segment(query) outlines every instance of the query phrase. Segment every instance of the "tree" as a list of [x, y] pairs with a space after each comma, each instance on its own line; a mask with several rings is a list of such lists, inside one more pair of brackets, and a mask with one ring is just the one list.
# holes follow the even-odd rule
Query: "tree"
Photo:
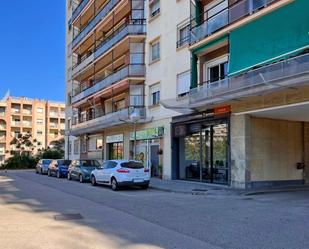
[[11, 154], [20, 154], [18, 155], [25, 154], [33, 154], [33, 152], [38, 145], [39, 142], [35, 139], [32, 139], [32, 136], [30, 132], [23, 134], [18, 134], [18, 136], [13, 138], [11, 142], [10, 143], [11, 145], [15, 145], [15, 150], [10, 151], [14, 153]]

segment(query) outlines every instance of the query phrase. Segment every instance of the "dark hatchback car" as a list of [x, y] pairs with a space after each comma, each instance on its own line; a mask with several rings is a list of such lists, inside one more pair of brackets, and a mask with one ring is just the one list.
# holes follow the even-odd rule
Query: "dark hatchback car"
[[101, 166], [101, 165], [97, 160], [93, 160], [87, 159], [85, 160], [82, 159], [78, 160], [73, 160], [69, 167], [67, 176], [68, 180], [73, 180], [71, 179], [78, 180], [80, 181], [78, 182], [90, 181], [90, 176], [92, 171], [97, 168]]
[[48, 173], [47, 171], [48, 176], [57, 176], [57, 178], [67, 177], [69, 165], [71, 164], [71, 160], [67, 160], [59, 159], [57, 160], [52, 160], [48, 168]]
[[43, 175], [43, 174], [47, 174], [48, 170], [48, 168], [52, 160], [50, 159], [43, 159], [39, 160], [39, 161], [36, 166], [36, 169], [35, 170], [37, 174], [39, 173]]

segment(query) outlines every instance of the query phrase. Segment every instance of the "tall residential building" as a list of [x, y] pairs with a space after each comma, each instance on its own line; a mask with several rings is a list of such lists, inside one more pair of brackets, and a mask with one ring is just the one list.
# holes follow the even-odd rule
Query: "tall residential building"
[[136, 125], [147, 122], [145, 107], [145, 43], [146, 33], [145, 0], [94, 0], [72, 1], [67, 0], [67, 111], [68, 117], [67, 121], [66, 152], [67, 159], [76, 157], [104, 159], [125, 158], [132, 157], [134, 152], [133, 145], [130, 141], [130, 133]]
[[[18, 138], [20, 134], [24, 134], [28, 133], [31, 134], [32, 140], [37, 140], [39, 143], [37, 149], [43, 149], [51, 146], [53, 142], [63, 137], [65, 128], [65, 107], [64, 103], [19, 97], [5, 96], [0, 102], [0, 165], [18, 149], [13, 145], [10, 144], [14, 137]], [[34, 151], [35, 154], [38, 151]]]
[[180, 99], [171, 99], [162, 103], [167, 107], [187, 114], [172, 119], [172, 178], [224, 184], [236, 188], [255, 188], [309, 183], [309, 32], [309, 1], [303, 0], [191, 0], [190, 44], [191, 58], [191, 90], [187, 97]]
[[67, 131], [66, 154], [67, 158], [95, 158], [99, 159], [136, 158], [144, 162], [145, 167], [151, 168], [152, 175], [171, 179], [171, 141], [170, 124], [172, 117], [180, 114], [162, 107], [159, 102], [163, 99], [182, 98], [190, 91], [190, 71], [189, 32], [190, 0], [174, 1], [145, 0], [113, 1], [101, 1], [89, 0], [77, 2], [67, 1], [67, 115]]

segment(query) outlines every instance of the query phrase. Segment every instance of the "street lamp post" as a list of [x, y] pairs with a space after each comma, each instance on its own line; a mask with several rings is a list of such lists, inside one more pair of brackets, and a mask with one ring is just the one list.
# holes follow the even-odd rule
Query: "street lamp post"
[[130, 115], [130, 120], [132, 121], [134, 128], [134, 152], [133, 159], [136, 160], [137, 150], [136, 141], [137, 143], [137, 138], [136, 134], [137, 136], [136, 125], [137, 123], [140, 119], [140, 113], [135, 111]]

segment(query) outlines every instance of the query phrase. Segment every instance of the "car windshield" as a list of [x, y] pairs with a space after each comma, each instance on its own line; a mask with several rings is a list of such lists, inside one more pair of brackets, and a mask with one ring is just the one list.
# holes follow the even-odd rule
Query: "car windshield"
[[58, 160], [57, 163], [59, 166], [69, 166], [71, 164], [71, 160]]
[[43, 160], [42, 163], [45, 164], [50, 164], [52, 160]]
[[86, 167], [99, 167], [100, 165], [100, 163], [96, 160], [81, 160], [80, 163], [81, 166]]
[[121, 166], [125, 168], [135, 169], [139, 169], [144, 168], [144, 166], [141, 162], [129, 161], [130, 162], [125, 162], [121, 163]]

